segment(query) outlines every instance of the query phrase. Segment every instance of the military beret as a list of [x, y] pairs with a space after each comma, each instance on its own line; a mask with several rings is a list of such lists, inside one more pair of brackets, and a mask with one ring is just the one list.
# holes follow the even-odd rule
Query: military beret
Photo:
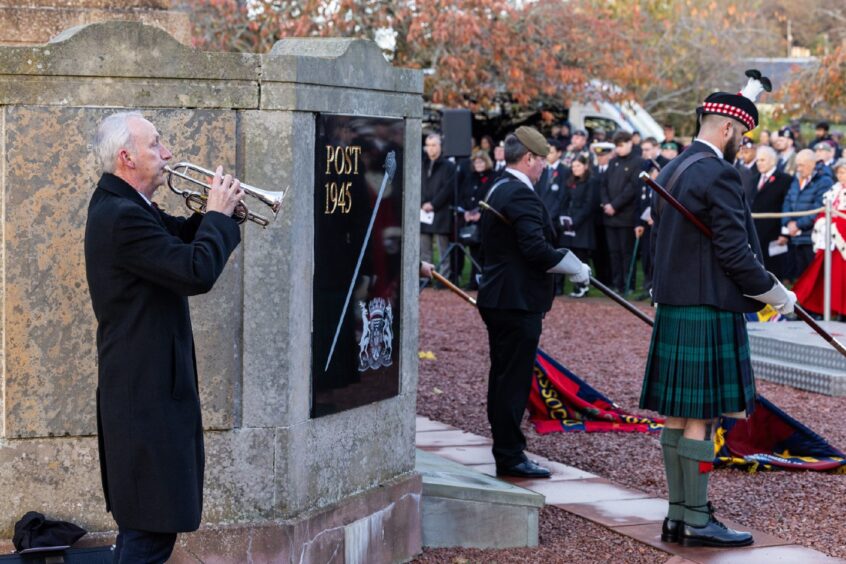
[[788, 138], [795, 141], [795, 135], [792, 129], [788, 127], [785, 127], [780, 130], [779, 131], [779, 136]]
[[547, 156], [549, 152], [549, 146], [544, 136], [533, 127], [521, 126], [515, 131], [515, 135], [517, 138], [530, 152], [543, 157]]
[[660, 147], [663, 151], [664, 149], [671, 150], [679, 151], [682, 149], [681, 148], [680, 144], [674, 141], [667, 141], [663, 143], [662, 143]]
[[741, 147], [750, 147], [754, 146], [754, 141], [750, 138], [745, 135], [741, 137], [741, 141], [740, 143]]
[[609, 153], [613, 151], [615, 147], [613, 143], [607, 142], [599, 142], [591, 145], [590, 148], [595, 154], [600, 155], [604, 155]]
[[833, 144], [826, 140], [824, 140], [815, 144], [813, 147], [814, 150], [822, 150], [830, 152], [835, 152], [835, 148]]
[[697, 110], [697, 114], [701, 115], [716, 114], [732, 118], [744, 125], [750, 131], [756, 128], [758, 124], [758, 111], [755, 103], [748, 98], [740, 94], [733, 94], [725, 92], [715, 92], [707, 97], [702, 105]]

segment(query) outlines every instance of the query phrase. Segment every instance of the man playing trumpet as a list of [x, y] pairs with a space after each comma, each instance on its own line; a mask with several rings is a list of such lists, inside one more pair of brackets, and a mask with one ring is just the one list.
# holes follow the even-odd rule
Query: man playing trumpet
[[155, 190], [165, 182], [165, 166], [172, 156], [153, 124], [136, 112], [121, 112], [105, 118], [98, 127], [93, 150], [103, 173], [90, 201], [85, 236], [86, 273], [97, 323], [98, 370], [97, 411], [100, 465], [106, 503], [119, 528], [114, 558], [117, 563], [164, 562], [171, 555], [178, 532], [196, 531], [201, 519], [204, 464], [204, 446], [193, 339], [187, 297], [210, 291], [240, 239], [240, 229], [232, 216], [243, 195], [239, 182], [218, 168], [207, 194], [206, 213], [184, 218], [169, 216], [151, 203]]

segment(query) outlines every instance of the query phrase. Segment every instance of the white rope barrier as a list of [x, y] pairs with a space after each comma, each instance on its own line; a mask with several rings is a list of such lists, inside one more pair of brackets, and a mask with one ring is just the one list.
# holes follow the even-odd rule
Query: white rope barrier
[[821, 207], [816, 209], [799, 212], [784, 212], [778, 213], [774, 212], [760, 213], [751, 213], [752, 219], [786, 218], [784, 217], [799, 217], [815, 215], [824, 212], [825, 208]]

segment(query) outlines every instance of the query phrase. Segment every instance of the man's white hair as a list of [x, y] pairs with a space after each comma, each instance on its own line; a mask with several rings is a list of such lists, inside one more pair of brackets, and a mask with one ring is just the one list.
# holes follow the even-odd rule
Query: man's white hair
[[764, 154], [775, 163], [777, 162], [778, 158], [776, 151], [770, 146], [763, 145], [758, 147], [756, 155], [759, 157]]
[[93, 151], [99, 167], [102, 173], [114, 173], [116, 167], [118, 154], [123, 149], [130, 149], [133, 140], [128, 123], [130, 119], [135, 118], [145, 119], [139, 111], [125, 111], [110, 115], [101, 121], [98, 127], [93, 144]]

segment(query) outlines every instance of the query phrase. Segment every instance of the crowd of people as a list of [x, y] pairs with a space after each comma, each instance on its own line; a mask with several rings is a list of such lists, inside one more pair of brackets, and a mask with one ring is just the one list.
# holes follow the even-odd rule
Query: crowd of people
[[[643, 171], [654, 177], [686, 148], [670, 125], [665, 126], [663, 140], [624, 131], [615, 132], [572, 130], [566, 122], [549, 127], [547, 165], [534, 187], [557, 226], [559, 244], [573, 251], [582, 261], [591, 263], [595, 277], [619, 293], [636, 293], [639, 269], [644, 273], [636, 299], [648, 299], [652, 280], [651, 227], [651, 189], [638, 178]], [[846, 159], [842, 158], [841, 135], [823, 121], [816, 124], [815, 137], [803, 142], [797, 121], [776, 131], [761, 130], [755, 137], [744, 136], [734, 164], [743, 184], [745, 201], [752, 213], [766, 268], [785, 283], [796, 285], [800, 301], [815, 313], [822, 313], [824, 226], [820, 210], [826, 197], [834, 202], [835, 218], [832, 227], [832, 313], [846, 315], [846, 244], [843, 236], [846, 220], [837, 214], [846, 212]], [[443, 260], [439, 270], [458, 284], [466, 260], [472, 264], [467, 289], [476, 289], [478, 284], [480, 203], [505, 170], [504, 145], [489, 136], [480, 137], [469, 158], [448, 158], [443, 155], [440, 133], [427, 134], [422, 172], [421, 259], [431, 262], [435, 243]], [[588, 293], [588, 284], [574, 284], [566, 288], [563, 276], [556, 284], [556, 292], [580, 299]]]

